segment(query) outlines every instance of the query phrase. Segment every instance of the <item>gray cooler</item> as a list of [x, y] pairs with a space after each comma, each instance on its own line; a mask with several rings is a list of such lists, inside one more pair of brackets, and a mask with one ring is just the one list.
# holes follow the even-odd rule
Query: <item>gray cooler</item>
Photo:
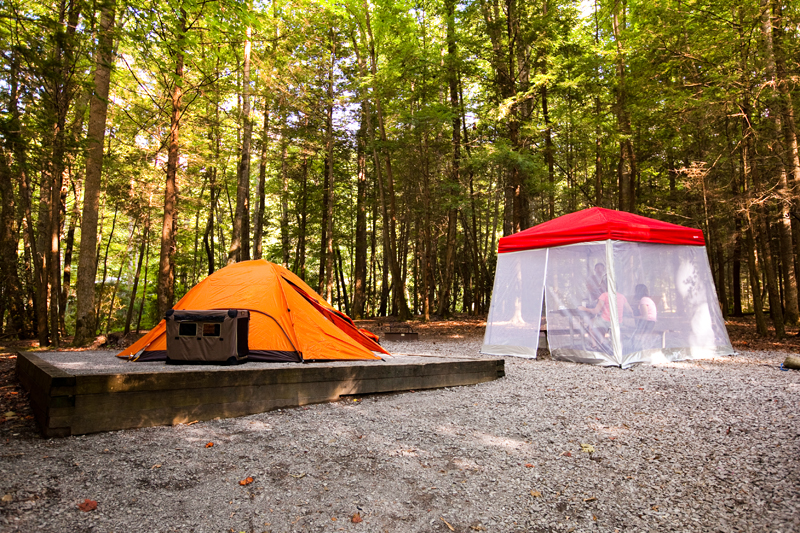
[[169, 310], [165, 316], [167, 340], [167, 363], [200, 363], [233, 364], [246, 361], [248, 352], [249, 311], [230, 309], [228, 310]]

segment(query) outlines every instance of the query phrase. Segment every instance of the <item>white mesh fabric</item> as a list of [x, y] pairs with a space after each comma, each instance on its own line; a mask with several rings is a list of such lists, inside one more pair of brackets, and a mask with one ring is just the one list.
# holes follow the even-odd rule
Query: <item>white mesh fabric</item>
[[643, 333], [636, 323], [622, 324], [622, 367], [638, 362], [653, 362], [702, 358], [717, 355], [729, 355], [733, 353], [719, 306], [705, 247], [668, 245], [613, 241], [613, 249], [617, 290], [624, 294], [635, 311], [639, 306], [635, 296], [637, 284], [644, 285], [657, 310], [657, 320], [650, 326], [653, 330]]
[[577, 244], [551, 248], [549, 252], [545, 286], [546, 320], [547, 337], [550, 351], [555, 358], [579, 362], [585, 362], [604, 365], [619, 365], [614, 356], [613, 337], [610, 327], [611, 322], [582, 309], [596, 309], [601, 294], [609, 292], [607, 241]]
[[535, 359], [538, 347], [544, 276], [547, 260], [547, 248], [520, 252], [499, 254], [492, 297], [483, 346], [480, 352], [495, 355], [515, 355]]

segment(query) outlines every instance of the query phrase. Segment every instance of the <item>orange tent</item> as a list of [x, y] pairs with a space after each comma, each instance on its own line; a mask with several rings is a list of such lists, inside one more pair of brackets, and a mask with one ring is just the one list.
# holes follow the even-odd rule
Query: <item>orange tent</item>
[[[245, 309], [250, 311], [249, 334], [249, 361], [283, 361], [290, 362], [332, 360], [381, 359], [371, 352], [389, 353], [377, 343], [378, 337], [366, 330], [359, 329], [348, 316], [336, 310], [296, 275], [281, 266], [262, 260], [241, 262], [228, 266], [210, 275], [190, 290], [173, 308], [179, 310]], [[166, 322], [163, 320], [143, 338], [116, 356], [141, 361], [167, 360]]]

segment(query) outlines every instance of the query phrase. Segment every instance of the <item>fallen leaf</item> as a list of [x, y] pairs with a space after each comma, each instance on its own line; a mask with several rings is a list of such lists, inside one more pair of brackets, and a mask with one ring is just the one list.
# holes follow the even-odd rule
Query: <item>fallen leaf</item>
[[532, 468], [536, 465], [530, 463], [526, 463], [525, 466], [527, 468]]
[[451, 531], [455, 531], [455, 528], [442, 517], [440, 517], [440, 519]]
[[566, 451], [562, 453], [561, 456], [570, 457], [572, 456], [571, 453], [572, 452]]
[[253, 483], [254, 479], [253, 477], [249, 477], [248, 475], [248, 477], [238, 482], [241, 486], [245, 486], [250, 484]]
[[598, 499], [595, 497], [589, 497], [591, 498], [586, 498], [582, 501], [587, 502], [595, 501]]
[[97, 507], [97, 501], [92, 500], [88, 499], [85, 499], [84, 503], [78, 504], [78, 508], [82, 511], [85, 512], [89, 512], [96, 509]]
[[542, 493], [539, 491], [531, 490], [530, 492], [531, 496], [536, 497], [542, 497]]
[[337, 518], [335, 517], [331, 517], [332, 522], [333, 521], [337, 521]]
[[651, 508], [652, 510], [657, 511], [658, 511], [658, 507], [657, 505], [653, 505]]
[[5, 494], [0, 500], [3, 502], [9, 502], [13, 500], [13, 496], [10, 494]]
[[471, 529], [475, 531], [486, 531], [485, 528], [480, 525], [476, 525], [478, 526], [470, 526], [470, 530]]
[[352, 516], [351, 521], [353, 523], [361, 523], [363, 520], [359, 513], [356, 513]]
[[590, 444], [581, 443], [580, 445], [581, 447], [581, 451], [586, 453], [590, 453], [590, 454], [595, 452], [595, 448]]
[[214, 446], [214, 443], [212, 442], [208, 442], [205, 446], [205, 448], [209, 448]]
[[161, 468], [162, 465], [160, 464], [156, 464], [151, 467], [151, 471], [153, 469]]

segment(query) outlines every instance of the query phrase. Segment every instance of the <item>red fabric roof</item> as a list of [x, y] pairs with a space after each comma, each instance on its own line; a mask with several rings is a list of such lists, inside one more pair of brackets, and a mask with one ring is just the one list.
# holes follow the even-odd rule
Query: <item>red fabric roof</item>
[[501, 238], [499, 242], [499, 253], [503, 253], [594, 241], [613, 240], [667, 244], [705, 246], [703, 231], [624, 212], [595, 207], [562, 216], [512, 235]]

